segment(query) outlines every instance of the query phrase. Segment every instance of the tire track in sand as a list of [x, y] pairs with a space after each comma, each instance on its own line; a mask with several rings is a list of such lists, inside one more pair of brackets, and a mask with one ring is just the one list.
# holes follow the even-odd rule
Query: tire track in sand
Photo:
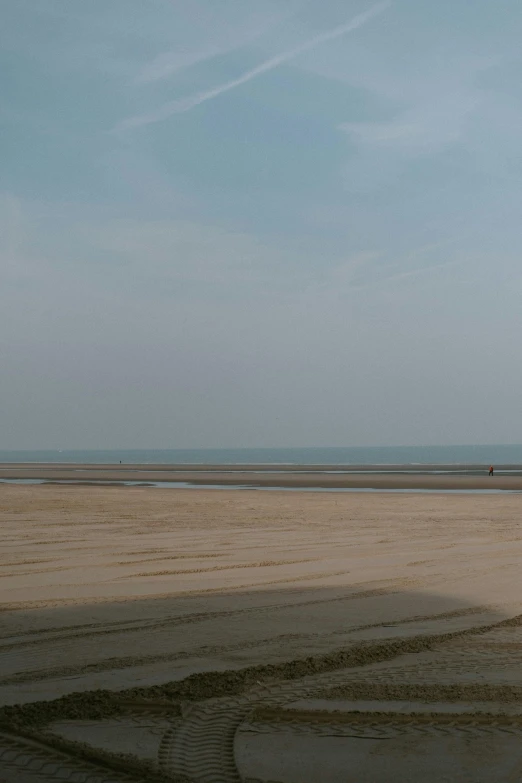
[[136, 783], [140, 780], [144, 782], [144, 778], [113, 770], [109, 770], [73, 755], [61, 752], [40, 742], [29, 740], [0, 730], [0, 772], [14, 773], [13, 781], [17, 779], [20, 773], [40, 781], [75, 781], [75, 783]]
[[159, 765], [168, 772], [187, 777], [191, 780], [207, 783], [241, 783], [241, 777], [235, 764], [234, 743], [237, 730], [248, 715], [259, 706], [276, 708], [296, 699], [310, 696], [319, 688], [332, 688], [339, 687], [346, 683], [347, 667], [353, 673], [355, 667], [386, 660], [391, 660], [403, 654], [425, 652], [434, 646], [473, 635], [481, 634], [506, 624], [512, 624], [514, 620], [507, 620], [496, 624], [428, 637], [414, 637], [407, 640], [395, 640], [389, 644], [364, 645], [322, 657], [307, 660], [311, 667], [327, 667], [327, 671], [293, 680], [284, 680], [268, 685], [263, 685], [245, 694], [230, 698], [210, 699], [202, 703], [191, 704], [183, 713], [183, 721], [179, 729], [166, 732], [159, 751]]
[[[448, 633], [381, 642], [376, 644], [361, 644], [332, 653], [270, 666], [254, 667], [254, 671], [243, 670], [237, 673], [241, 682], [248, 683], [255, 676], [273, 679], [234, 696], [190, 703], [182, 711], [181, 725], [167, 729], [161, 741], [158, 753], [159, 766], [170, 776], [180, 776], [199, 783], [240, 783], [241, 778], [235, 764], [234, 743], [237, 731], [243, 722], [260, 711], [275, 710], [280, 724], [281, 708], [285, 710], [289, 702], [325, 691], [345, 688], [351, 678], [353, 690], [362, 689], [360, 697], [371, 697], [374, 680], [370, 671], [359, 670], [366, 665], [393, 660], [404, 654], [426, 653], [435, 647], [442, 655], [461, 640], [520, 625], [521, 617], [486, 626]], [[85, 760], [74, 747], [55, 749], [44, 735], [41, 742], [28, 739], [13, 732], [0, 731], [0, 769], [35, 773], [39, 780], [67, 780], [82, 783], [117, 783], [134, 780], [149, 781], [155, 778], [142, 774], [136, 777], [123, 771]], [[411, 724], [404, 720], [404, 732], [488, 732], [479, 716], [445, 716], [423, 729], [418, 720]], [[368, 718], [363, 716], [354, 728], [360, 738], [385, 739], [398, 735], [397, 721], [386, 715], [375, 714]], [[492, 687], [487, 694], [482, 692], [482, 686], [467, 685], [459, 697], [513, 701], [512, 689], [501, 686]], [[147, 710], [179, 713], [179, 704], [165, 702], [147, 703], [147, 688], [136, 701], [125, 703], [130, 710], [143, 715]], [[398, 696], [388, 690], [404, 687], [394, 685], [397, 668], [393, 662], [388, 668], [389, 685], [378, 687], [372, 698]], [[516, 719], [492, 716], [496, 731], [521, 733]], [[326, 733], [338, 732], [339, 719], [332, 715], [322, 720]], [[315, 715], [297, 730], [314, 733], [321, 722]], [[425, 685], [424, 691], [399, 694], [402, 698], [429, 695]], [[294, 715], [291, 719], [299, 724], [299, 717]], [[443, 698], [447, 690], [435, 695]], [[230, 673], [214, 676], [227, 678]], [[344, 732], [351, 727], [347, 720]]]

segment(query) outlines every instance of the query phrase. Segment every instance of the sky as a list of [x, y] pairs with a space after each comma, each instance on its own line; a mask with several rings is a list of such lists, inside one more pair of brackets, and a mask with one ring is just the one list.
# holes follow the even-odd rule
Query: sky
[[4, 0], [0, 33], [0, 356], [0, 448], [5, 449], [252, 447], [521, 443], [522, 333], [522, 4], [517, 0], [394, 0], [377, 3], [352, 0]]

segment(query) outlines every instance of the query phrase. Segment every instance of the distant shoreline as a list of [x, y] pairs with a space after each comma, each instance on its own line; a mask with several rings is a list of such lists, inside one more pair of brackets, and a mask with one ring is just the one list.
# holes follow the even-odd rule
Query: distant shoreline
[[266, 465], [283, 468], [314, 467], [324, 469], [328, 466], [399, 466], [422, 467], [433, 465], [469, 466], [510, 465], [522, 465], [522, 444], [428, 445], [417, 446], [349, 446], [277, 447], [134, 449], [56, 449], [14, 450], [0, 449], [0, 464], [22, 463], [27, 464], [114, 465], [118, 464], [152, 466], [196, 466], [200, 468], [212, 465], [244, 467], [256, 467]]

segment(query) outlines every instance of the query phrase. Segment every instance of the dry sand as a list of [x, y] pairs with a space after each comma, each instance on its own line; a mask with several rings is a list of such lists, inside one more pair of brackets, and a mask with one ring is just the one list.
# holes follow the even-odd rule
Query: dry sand
[[0, 709], [0, 779], [14, 783], [65, 779], [74, 773], [102, 781], [170, 779], [311, 783], [466, 780], [477, 781], [519, 780], [522, 776], [522, 689], [521, 498], [517, 495], [307, 493], [6, 485], [0, 485], [1, 546], [0, 705], [24, 703], [26, 707]]

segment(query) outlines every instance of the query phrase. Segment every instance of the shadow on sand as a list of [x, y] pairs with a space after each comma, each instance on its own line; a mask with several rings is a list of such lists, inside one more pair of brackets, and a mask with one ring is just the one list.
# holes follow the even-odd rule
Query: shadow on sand
[[231, 783], [239, 781], [283, 781], [287, 783], [386, 783], [393, 781], [518, 781], [522, 774], [522, 619], [446, 596], [410, 590], [399, 580], [383, 584], [314, 589], [262, 590], [197, 595], [4, 612], [2, 616], [2, 670], [0, 678], [0, 780], [12, 783], [71, 779], [99, 781], [184, 780]]

